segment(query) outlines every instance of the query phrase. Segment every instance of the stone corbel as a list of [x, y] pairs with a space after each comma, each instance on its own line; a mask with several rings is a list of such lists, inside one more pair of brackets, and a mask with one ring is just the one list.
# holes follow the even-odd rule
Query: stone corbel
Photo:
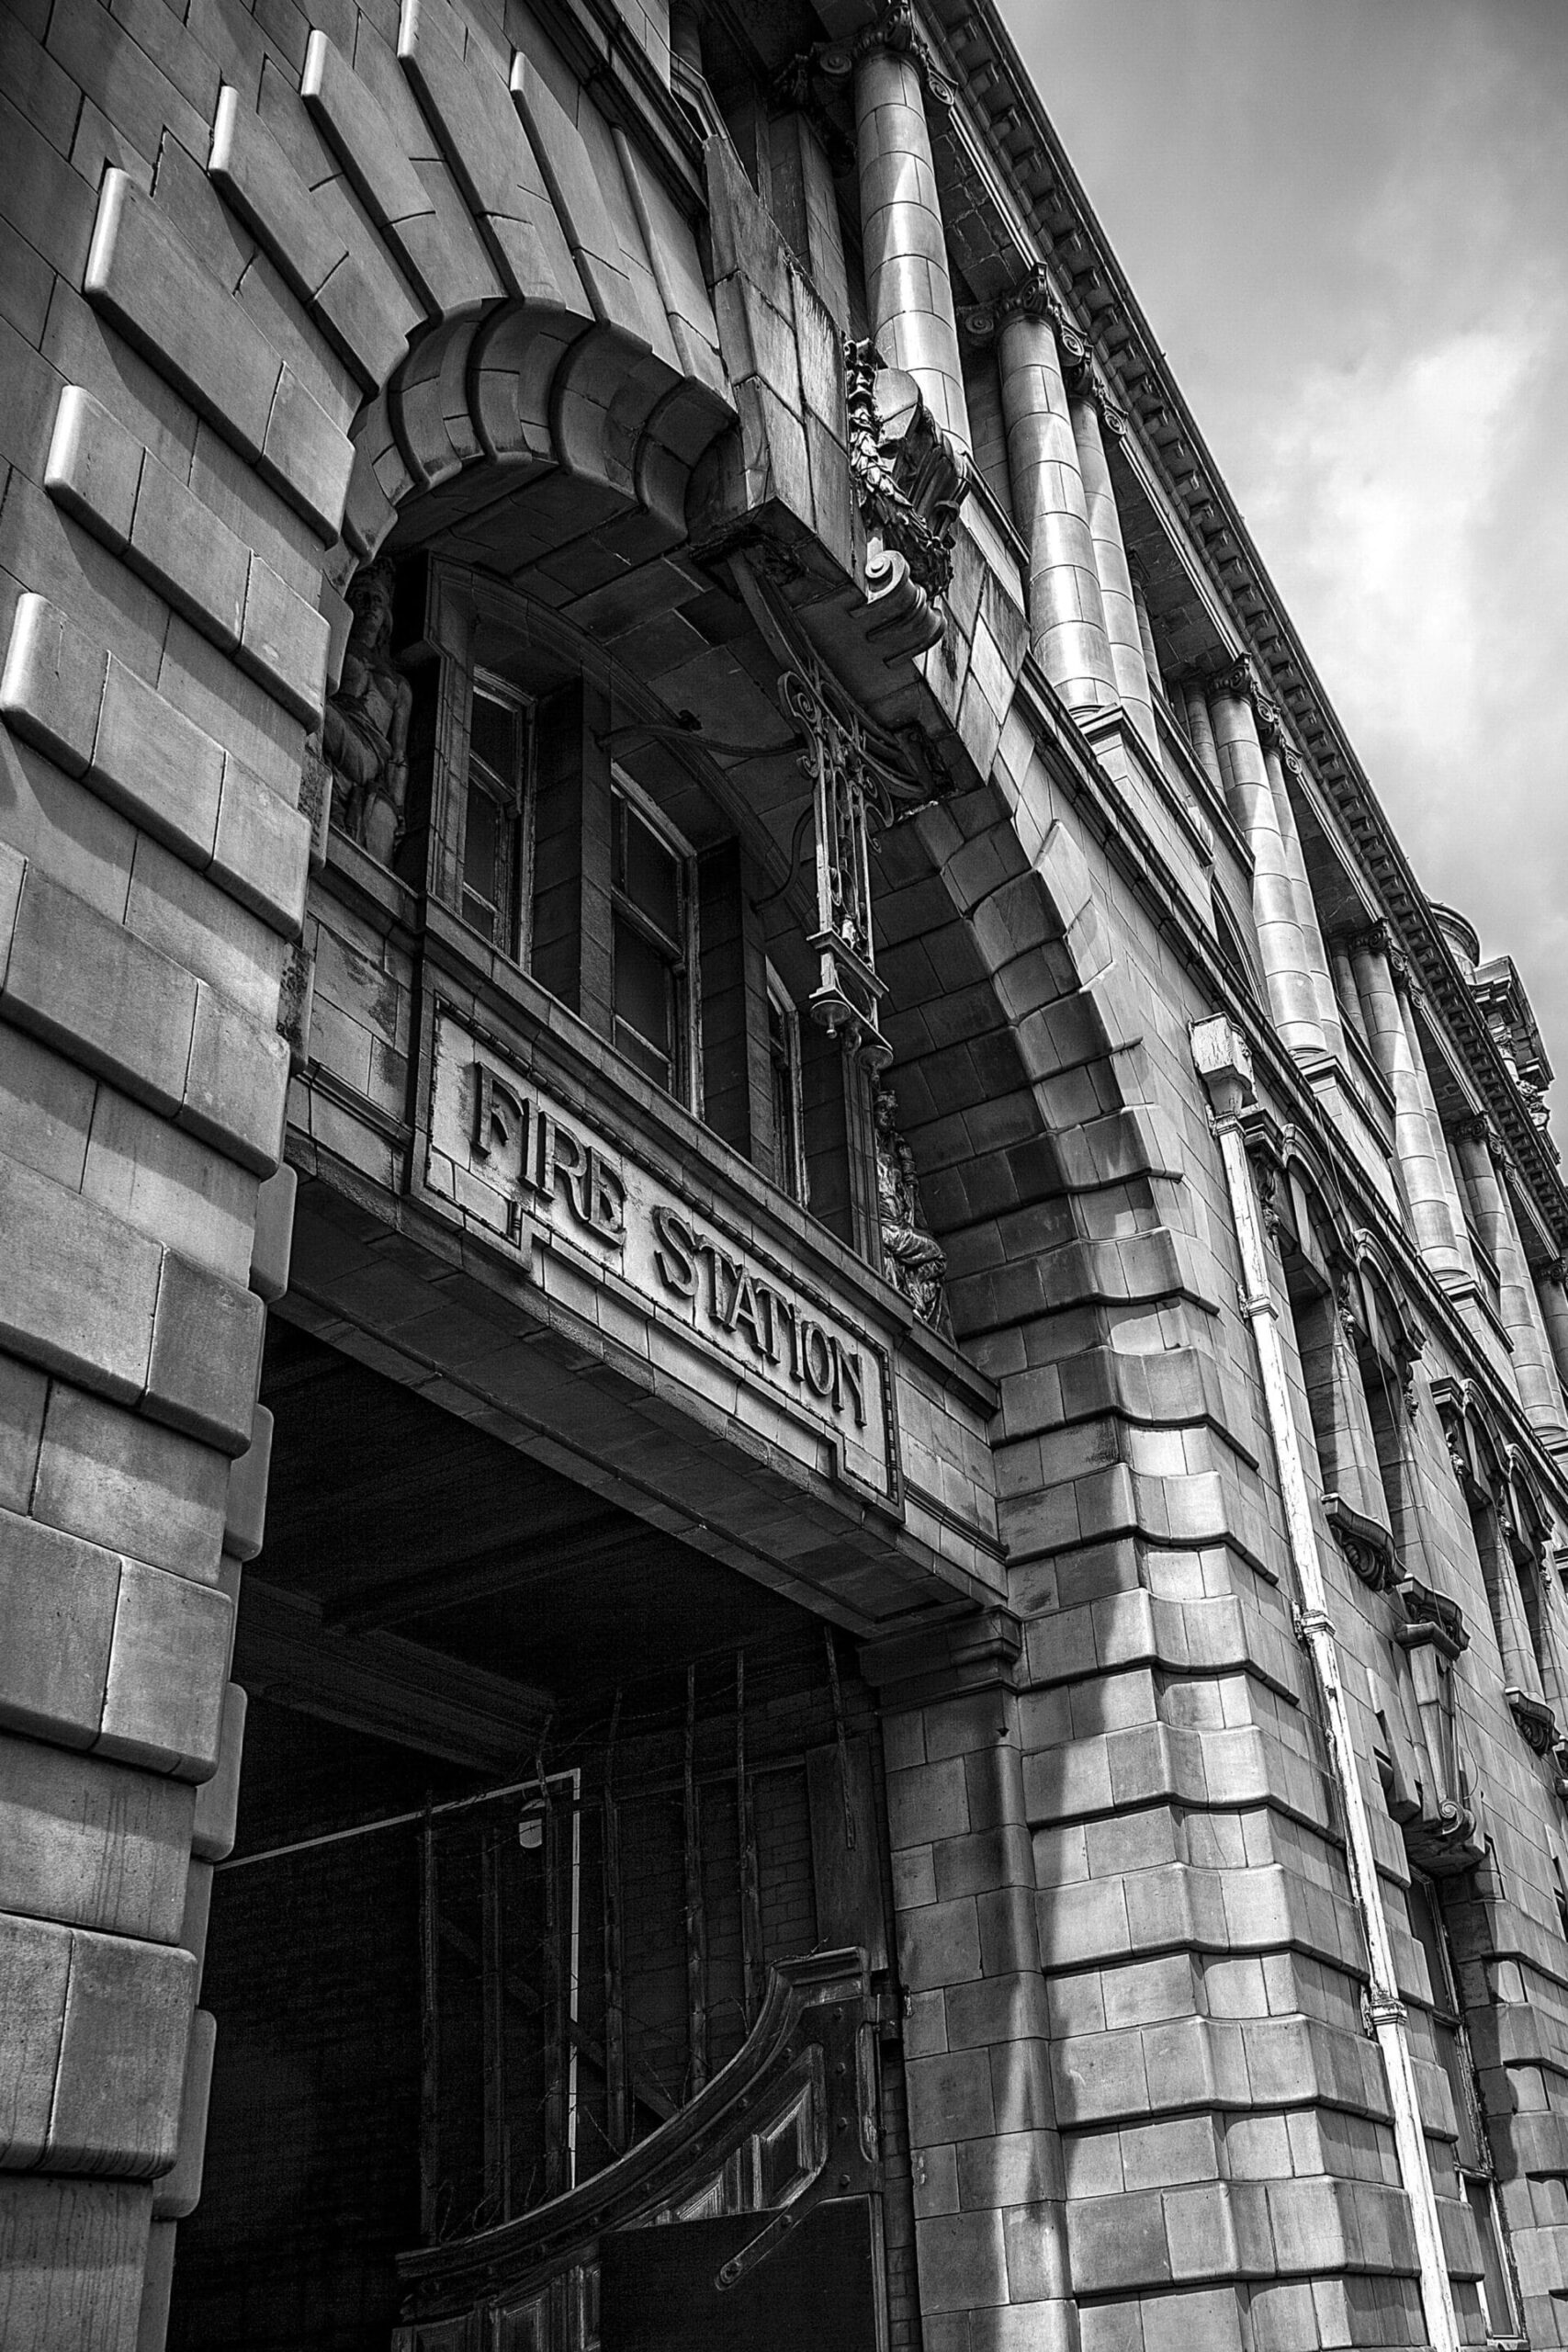
[[1554, 1712], [1544, 1701], [1537, 1700], [1518, 1688], [1507, 1687], [1505, 1691], [1506, 1698], [1522, 1736], [1534, 1753], [1543, 1758], [1554, 1750], [1559, 1741]]
[[1399, 1570], [1392, 1537], [1387, 1531], [1357, 1512], [1336, 1492], [1323, 1497], [1323, 1509], [1337, 1548], [1359, 1581], [1373, 1592], [1389, 1591], [1399, 1582]]
[[1426, 1764], [1418, 1812], [1404, 1825], [1405, 1842], [1413, 1860], [1437, 1875], [1470, 1868], [1479, 1856], [1475, 1817], [1470, 1807], [1459, 1757], [1453, 1663], [1470, 1640], [1459, 1605], [1412, 1577], [1397, 1587], [1406, 1620], [1394, 1634], [1409, 1663]]

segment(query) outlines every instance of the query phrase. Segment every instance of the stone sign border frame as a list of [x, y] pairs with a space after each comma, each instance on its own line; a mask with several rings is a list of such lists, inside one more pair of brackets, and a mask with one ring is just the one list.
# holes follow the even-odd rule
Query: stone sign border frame
[[[469, 1217], [458, 1203], [431, 1187], [426, 1173], [433, 1143], [436, 1039], [443, 1016], [509, 1065], [525, 1085], [530, 1080], [554, 1091], [585, 1124], [615, 1133], [613, 1108], [599, 1107], [599, 1094], [615, 1088], [614, 1074], [592, 1065], [575, 1069], [570, 1046], [552, 1037], [553, 1053], [538, 1055], [537, 1040], [499, 1031], [438, 986], [426, 992], [421, 1018], [415, 1124], [406, 1163], [406, 1192], [410, 1202], [453, 1228], [536, 1288], [535, 1250], [558, 1247], [585, 1267], [622, 1302], [655, 1321], [658, 1308], [646, 1294], [521, 1205], [521, 1239], [510, 1239]], [[615, 1147], [675, 1197], [696, 1210], [739, 1250], [804, 1300], [854, 1332], [879, 1365], [888, 1484], [886, 1493], [848, 1468], [841, 1441], [830, 1427], [801, 1410], [786, 1394], [756, 1380], [749, 1383], [816, 1440], [828, 1439], [832, 1482], [861, 1503], [901, 1528], [906, 1522], [893, 1351], [821, 1285], [794, 1272], [756, 1238], [743, 1238], [723, 1210], [695, 1194], [680, 1167], [662, 1168], [635, 1130]], [[747, 1377], [738, 1361], [705, 1339], [698, 1328], [670, 1318], [669, 1328], [728, 1374]], [[628, 1095], [626, 1105], [636, 1124], [647, 1119], [646, 1107]], [[618, 1345], [606, 1337], [606, 1351]]]

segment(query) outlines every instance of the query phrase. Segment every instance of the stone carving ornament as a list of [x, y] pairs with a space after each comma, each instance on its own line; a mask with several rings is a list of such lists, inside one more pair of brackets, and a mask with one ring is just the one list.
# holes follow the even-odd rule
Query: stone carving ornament
[[946, 1311], [943, 1286], [946, 1255], [924, 1225], [913, 1154], [897, 1125], [897, 1102], [891, 1088], [878, 1083], [874, 1094], [874, 1139], [880, 1230], [885, 1271], [923, 1324], [939, 1329]]
[[916, 586], [932, 602], [944, 594], [952, 579], [953, 541], [959, 512], [972, 483], [965, 458], [931, 415], [912, 374], [883, 366], [874, 342], [847, 340], [844, 345], [850, 464], [869, 537], [877, 543], [867, 554], [867, 588], [875, 594], [889, 554], [902, 557]]
[[334, 776], [333, 821], [381, 864], [389, 864], [402, 832], [407, 786], [407, 741], [413, 690], [390, 653], [393, 608], [391, 573], [386, 565], [372, 565], [358, 571], [346, 594], [354, 619], [337, 690], [328, 698], [323, 729], [323, 749]]

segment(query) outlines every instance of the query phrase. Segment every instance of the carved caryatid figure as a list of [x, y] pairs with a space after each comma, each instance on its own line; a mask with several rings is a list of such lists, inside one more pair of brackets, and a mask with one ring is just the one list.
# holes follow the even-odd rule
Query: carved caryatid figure
[[401, 833], [407, 782], [407, 740], [413, 689], [391, 657], [392, 585], [389, 568], [377, 564], [359, 571], [346, 593], [354, 618], [338, 689], [327, 701], [322, 744], [340, 788], [333, 818], [343, 830], [384, 865], [389, 862]]
[[947, 1260], [940, 1245], [924, 1227], [913, 1154], [897, 1125], [897, 1100], [891, 1089], [878, 1085], [874, 1100], [874, 1135], [880, 1230], [885, 1269], [890, 1280], [908, 1301], [919, 1319], [931, 1328], [939, 1327], [944, 1312], [943, 1282]]

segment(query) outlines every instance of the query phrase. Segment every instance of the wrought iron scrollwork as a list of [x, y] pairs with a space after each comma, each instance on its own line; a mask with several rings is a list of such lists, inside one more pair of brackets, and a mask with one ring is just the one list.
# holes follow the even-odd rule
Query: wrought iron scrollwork
[[868, 821], [890, 822], [894, 810], [889, 780], [868, 749], [863, 727], [852, 714], [842, 715], [827, 697], [818, 679], [798, 669], [784, 672], [778, 685], [781, 708], [806, 739], [797, 764], [813, 787], [817, 922], [807, 942], [818, 957], [818, 984], [808, 1001], [812, 1016], [832, 1035], [845, 1036], [873, 1071], [887, 1068], [893, 1057], [880, 1029], [879, 1006], [885, 987], [875, 974], [868, 838]]

